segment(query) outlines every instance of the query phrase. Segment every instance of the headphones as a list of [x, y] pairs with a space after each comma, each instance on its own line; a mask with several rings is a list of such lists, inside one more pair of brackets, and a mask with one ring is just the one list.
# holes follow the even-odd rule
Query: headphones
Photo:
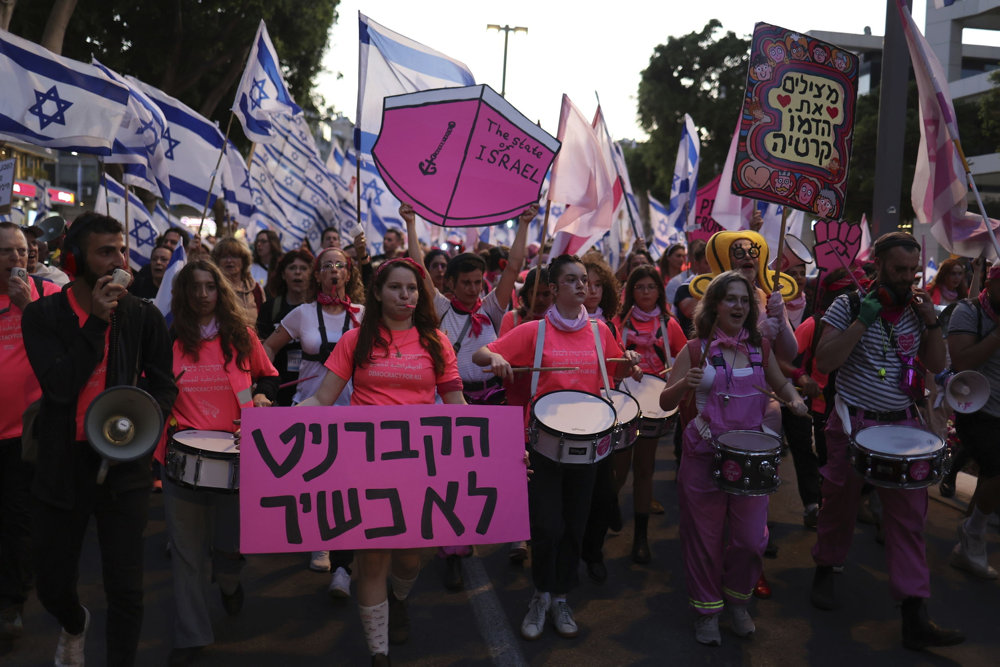
[[85, 256], [79, 244], [79, 240], [85, 229], [91, 226], [90, 218], [82, 216], [82, 217], [69, 226], [66, 235], [61, 259], [62, 269], [75, 278], [80, 268], [85, 266]]

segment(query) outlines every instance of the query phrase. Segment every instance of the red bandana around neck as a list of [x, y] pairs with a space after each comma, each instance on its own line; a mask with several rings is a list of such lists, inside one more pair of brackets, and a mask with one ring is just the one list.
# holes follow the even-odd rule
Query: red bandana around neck
[[461, 314], [465, 314], [471, 316], [471, 337], [478, 338], [482, 332], [484, 324], [492, 326], [491, 320], [484, 314], [479, 312], [482, 306], [482, 299], [478, 298], [472, 308], [466, 308], [457, 298], [453, 296], [450, 302], [453, 310]]

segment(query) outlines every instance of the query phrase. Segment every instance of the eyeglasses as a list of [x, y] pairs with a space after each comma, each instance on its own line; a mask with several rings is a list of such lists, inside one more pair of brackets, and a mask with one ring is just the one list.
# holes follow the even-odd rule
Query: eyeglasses
[[587, 286], [589, 283], [589, 276], [567, 276], [559, 280], [562, 285], [572, 286], [579, 284], [582, 286]]
[[320, 268], [321, 271], [340, 270], [346, 268], [347, 264], [343, 262], [336, 262], [332, 263], [323, 263]]
[[645, 285], [637, 284], [632, 288], [637, 291], [657, 291], [657, 286], [654, 284], [649, 284]]
[[756, 245], [752, 245], [747, 249], [740, 246], [734, 246], [730, 249], [733, 256], [736, 260], [741, 260], [748, 256], [755, 259], [759, 257], [760, 253], [760, 249]]
[[28, 253], [28, 248], [0, 247], [0, 255], [11, 255], [16, 253], [20, 257], [26, 257]]

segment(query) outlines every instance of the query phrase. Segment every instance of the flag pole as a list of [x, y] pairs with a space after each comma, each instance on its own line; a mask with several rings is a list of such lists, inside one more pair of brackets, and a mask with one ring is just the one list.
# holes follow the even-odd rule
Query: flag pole
[[99, 160], [101, 167], [101, 180], [102, 184], [105, 189], [106, 215], [110, 218], [110, 204], [108, 196], [106, 171], [105, 170], [105, 164], [103, 160]]
[[1000, 243], [993, 229], [990, 219], [987, 214], [979, 192], [971, 172], [971, 169], [968, 163], [960, 142], [958, 139], [953, 139], [954, 144], [962, 162], [966, 175], [967, 180], [973, 192], [986, 228], [998, 257], [1000, 257]]
[[202, 214], [197, 233], [200, 238], [212, 193], [212, 192], [221, 161], [227, 147], [228, 141], [233, 119], [235, 114], [231, 111], [227, 125], [224, 139], [215, 168], [211, 177]]
[[[124, 207], [124, 237], [126, 261], [130, 265], [129, 236], [129, 186], [125, 183], [123, 177], [124, 200], [125, 198]], [[107, 189], [106, 191], [106, 201], [107, 199]]]
[[547, 236], [547, 229], [551, 207], [552, 199], [546, 199], [546, 210], [540, 234], [540, 244], [538, 252], [538, 261], [536, 265], [537, 273], [532, 292], [532, 297], [530, 306], [533, 312], [536, 296], [537, 298], [538, 287], [541, 280], [541, 275], [542, 265], [541, 258]]
[[776, 257], [776, 267], [773, 274], [773, 280], [774, 289], [780, 292], [781, 274], [781, 260], [784, 250], [784, 239], [786, 232], [786, 224], [792, 208], [785, 204], [782, 208], [782, 215], [779, 238], [779, 242]]

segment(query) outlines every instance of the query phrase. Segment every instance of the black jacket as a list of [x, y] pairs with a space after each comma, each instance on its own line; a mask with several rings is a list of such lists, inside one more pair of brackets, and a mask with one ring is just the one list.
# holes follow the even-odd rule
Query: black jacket
[[[95, 455], [90, 446], [75, 443], [77, 398], [105, 354], [105, 335], [110, 326], [106, 386], [137, 385], [149, 392], [167, 417], [178, 393], [172, 374], [172, 347], [163, 317], [152, 303], [127, 294], [120, 299], [111, 324], [91, 315], [82, 327], [66, 296], [72, 282], [60, 292], [32, 302], [25, 309], [22, 321], [22, 331], [27, 356], [42, 388], [41, 407], [33, 427], [38, 440], [38, 457], [32, 491], [40, 500], [63, 509], [70, 509], [75, 502], [74, 469]], [[150, 484], [150, 457], [111, 465], [106, 482], [113, 492], [129, 491]]]

